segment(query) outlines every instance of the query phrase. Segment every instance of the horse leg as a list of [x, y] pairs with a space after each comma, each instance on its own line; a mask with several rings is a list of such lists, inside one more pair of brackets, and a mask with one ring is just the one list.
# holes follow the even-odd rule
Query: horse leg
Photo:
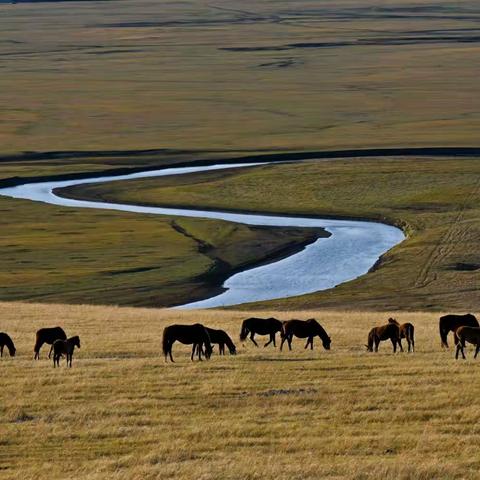
[[374, 341], [375, 343], [375, 352], [379, 352], [378, 351], [380, 340], [377, 338], [379, 337], [375, 337]]
[[314, 337], [311, 337], [310, 340], [310, 345], [312, 351], [313, 349]]
[[404, 351], [403, 346], [401, 342], [401, 338], [398, 339], [398, 344], [401, 352], [403, 353]]
[[52, 343], [49, 353], [48, 357], [50, 360], [51, 356], [53, 349], [53, 343]]
[[396, 353], [397, 343], [398, 340], [392, 338], [391, 340], [393, 347], [393, 353]]
[[255, 334], [254, 332], [251, 332], [250, 337], [251, 341], [253, 342], [256, 347], [258, 347], [258, 343], [256, 342], [254, 338]]
[[271, 343], [273, 342], [275, 347], [275, 340], [274, 335], [270, 334], [270, 340], [266, 343], [265, 343], [264, 347], [266, 347]]
[[290, 334], [287, 339], [289, 348], [289, 352], [290, 351], [292, 350], [292, 346], [293, 334]]
[[3, 344], [0, 348], [0, 357], [3, 357], [3, 354], [4, 346]]
[[281, 341], [280, 347], [280, 351], [282, 351], [284, 343], [286, 339], [286, 336], [282, 336]]
[[480, 350], [480, 344], [477, 344], [474, 356], [474, 358], [475, 360]]

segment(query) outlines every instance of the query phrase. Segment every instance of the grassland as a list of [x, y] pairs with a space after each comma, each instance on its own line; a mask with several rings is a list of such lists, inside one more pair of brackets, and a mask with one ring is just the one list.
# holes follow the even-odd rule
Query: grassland
[[478, 158], [385, 158], [359, 159], [293, 163], [175, 177], [73, 187], [68, 191], [69, 195], [120, 202], [225, 209], [325, 216], [358, 217], [387, 222], [400, 226], [408, 235], [407, 240], [384, 256], [377, 270], [361, 278], [325, 292], [259, 304], [255, 307], [282, 309], [320, 308], [410, 309], [439, 310], [446, 309], [479, 310], [480, 260], [478, 246], [480, 239], [480, 162]]
[[0, 55], [2, 62], [0, 81], [0, 149], [4, 154], [26, 151], [129, 149], [166, 147], [176, 149], [302, 149], [420, 145], [468, 145], [477, 143], [480, 120], [478, 1], [420, 0], [413, 2], [394, 0], [333, 0], [243, 1], [227, 0], [215, 3], [141, 0], [137, 1], [0, 3]]
[[[475, 440], [478, 435], [478, 366], [469, 350], [467, 361], [454, 361], [453, 352], [441, 352], [437, 329], [438, 315], [426, 313], [398, 314], [399, 320], [415, 322], [417, 353], [392, 355], [390, 346], [382, 344], [379, 354], [367, 354], [364, 345], [368, 328], [385, 320], [387, 313], [329, 312], [314, 313], [333, 338], [332, 350], [303, 351], [303, 341], [295, 340], [293, 352], [259, 348], [238, 342], [239, 325], [246, 312], [189, 312], [127, 308], [0, 303], [0, 330], [8, 331], [17, 343], [18, 357], [1, 359], [2, 385], [0, 392], [0, 477], [13, 480], [76, 478], [93, 479], [171, 478], [176, 479], [341, 479], [475, 479], [480, 465]], [[210, 362], [190, 363], [188, 347], [174, 345], [175, 364], [165, 364], [160, 351], [162, 329], [167, 323], [195, 321], [226, 329], [238, 345], [237, 357], [213, 357]], [[69, 335], [80, 334], [83, 347], [75, 353], [73, 369], [53, 369], [44, 348], [40, 362], [31, 360], [35, 329], [56, 324], [63, 325]], [[281, 318], [312, 316], [312, 312], [294, 312]]]

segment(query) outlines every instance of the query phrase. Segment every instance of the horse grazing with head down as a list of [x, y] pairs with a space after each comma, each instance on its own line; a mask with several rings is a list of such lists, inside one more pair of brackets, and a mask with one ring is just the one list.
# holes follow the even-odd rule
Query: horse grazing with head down
[[172, 348], [175, 341], [192, 346], [191, 360], [193, 361], [195, 352], [198, 351], [198, 359], [201, 361], [202, 352], [208, 360], [213, 352], [209, 335], [205, 327], [198, 323], [191, 325], [180, 325], [178, 324], [167, 326], [163, 332], [162, 347], [166, 362], [169, 356], [171, 361], [174, 362], [172, 354]]
[[403, 353], [403, 347], [401, 341], [401, 339], [405, 338], [407, 342], [408, 346], [408, 352], [414, 352], [414, 348], [415, 344], [414, 339], [414, 326], [410, 323], [406, 323], [400, 324], [397, 320], [393, 318], [389, 318], [387, 322], [397, 325], [399, 328], [400, 339], [399, 342], [400, 349]]
[[60, 358], [65, 355], [66, 357], [67, 366], [72, 367], [73, 354], [75, 347], [80, 348], [80, 340], [79, 336], [76, 336], [63, 340], [58, 339], [53, 342], [53, 361], [54, 367], [59, 365]]
[[36, 339], [34, 349], [35, 354], [34, 359], [40, 359], [39, 355], [40, 349], [44, 343], [51, 345], [50, 351], [48, 357], [50, 359], [53, 348], [53, 343], [57, 340], [66, 340], [67, 338], [64, 330], [60, 327], [54, 327], [50, 328], [42, 328], [36, 332]]
[[230, 355], [236, 355], [236, 348], [233, 342], [229, 336], [225, 331], [211, 328], [205, 327], [209, 335], [211, 344], [218, 344], [219, 348], [219, 355], [225, 355], [225, 345], [229, 350]]
[[282, 322], [272, 317], [265, 319], [253, 317], [243, 320], [240, 335], [240, 340], [243, 341], [249, 336], [250, 340], [258, 347], [258, 345], [254, 338], [255, 334], [262, 335], [269, 335], [270, 337], [269, 341], [263, 346], [265, 347], [272, 343], [275, 348], [276, 346], [275, 338], [277, 332], [281, 332], [282, 328]]
[[382, 326], [372, 328], [369, 333], [368, 338], [368, 344], [366, 345], [368, 352], [378, 352], [378, 348], [381, 341], [384, 341], [390, 339], [392, 343], [393, 347], [393, 351], [395, 354], [397, 345], [398, 343], [400, 346], [400, 331], [398, 325], [394, 323], [388, 323]]
[[[449, 348], [447, 339], [449, 331], [455, 332], [459, 327], [464, 326], [475, 327], [479, 327], [479, 323], [474, 315], [470, 314], [460, 315], [451, 314], [440, 317], [439, 322], [439, 329], [441, 340], [441, 345], [445, 348]], [[454, 336], [455, 342], [456, 340], [455, 334]]]
[[3, 332], [0, 332], [0, 357], [3, 357], [3, 353], [5, 345], [8, 348], [10, 356], [14, 357], [16, 353], [16, 349], [14, 345], [13, 341], [9, 335]]
[[291, 351], [291, 347], [293, 336], [300, 338], [308, 338], [304, 348], [307, 349], [310, 344], [310, 350], [313, 350], [313, 341], [315, 336], [319, 336], [322, 341], [323, 346], [326, 350], [330, 350], [331, 339], [321, 325], [314, 318], [303, 321], [295, 319], [283, 322], [281, 335], [282, 339], [280, 349], [281, 351], [286, 340]]
[[480, 328], [478, 327], [461, 326], [456, 330], [454, 334], [457, 347], [456, 350], [456, 354], [455, 358], [458, 359], [459, 353], [462, 352], [462, 358], [465, 359], [466, 358], [464, 353], [465, 343], [468, 342], [476, 346], [474, 357], [475, 360], [480, 350]]

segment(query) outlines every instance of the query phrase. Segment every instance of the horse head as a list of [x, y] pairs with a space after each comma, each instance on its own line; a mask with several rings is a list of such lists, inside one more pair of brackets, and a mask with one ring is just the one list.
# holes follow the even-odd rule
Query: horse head
[[211, 355], [212, 355], [213, 351], [212, 345], [208, 342], [206, 342], [205, 345], [205, 357], [208, 359], [210, 359]]
[[329, 336], [322, 340], [323, 347], [327, 350], [330, 350], [331, 342], [331, 336], [330, 338]]

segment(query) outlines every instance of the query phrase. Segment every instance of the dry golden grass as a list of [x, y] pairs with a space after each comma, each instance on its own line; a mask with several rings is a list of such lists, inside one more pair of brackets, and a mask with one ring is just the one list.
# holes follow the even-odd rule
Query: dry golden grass
[[[238, 343], [239, 325], [246, 312], [191, 312], [103, 307], [0, 303], [0, 329], [9, 332], [17, 343], [18, 357], [1, 359], [2, 387], [0, 394], [0, 478], [17, 479], [69, 478], [102, 479], [170, 478], [183, 479], [307, 479], [330, 478], [370, 479], [422, 479], [478, 478], [479, 460], [476, 443], [479, 432], [478, 390], [480, 386], [479, 364], [471, 359], [455, 362], [452, 352], [441, 352], [437, 330], [438, 314], [422, 313], [397, 314], [400, 321], [412, 321], [416, 326], [417, 353], [392, 355], [390, 345], [382, 344], [379, 354], [367, 354], [363, 346], [369, 328], [384, 321], [392, 313], [322, 312], [316, 315], [333, 339], [332, 350], [303, 351], [303, 341], [295, 340], [293, 353]], [[160, 351], [162, 329], [167, 323], [196, 321], [224, 328], [234, 337], [240, 353], [235, 357], [213, 357], [210, 362], [190, 363], [188, 347], [174, 346], [175, 364], [165, 364]], [[75, 353], [73, 369], [53, 369], [43, 349], [41, 362], [31, 360], [35, 329], [58, 324], [64, 326], [69, 335], [80, 334], [83, 348]], [[306, 313], [294, 312], [279, 318], [305, 317]]]

